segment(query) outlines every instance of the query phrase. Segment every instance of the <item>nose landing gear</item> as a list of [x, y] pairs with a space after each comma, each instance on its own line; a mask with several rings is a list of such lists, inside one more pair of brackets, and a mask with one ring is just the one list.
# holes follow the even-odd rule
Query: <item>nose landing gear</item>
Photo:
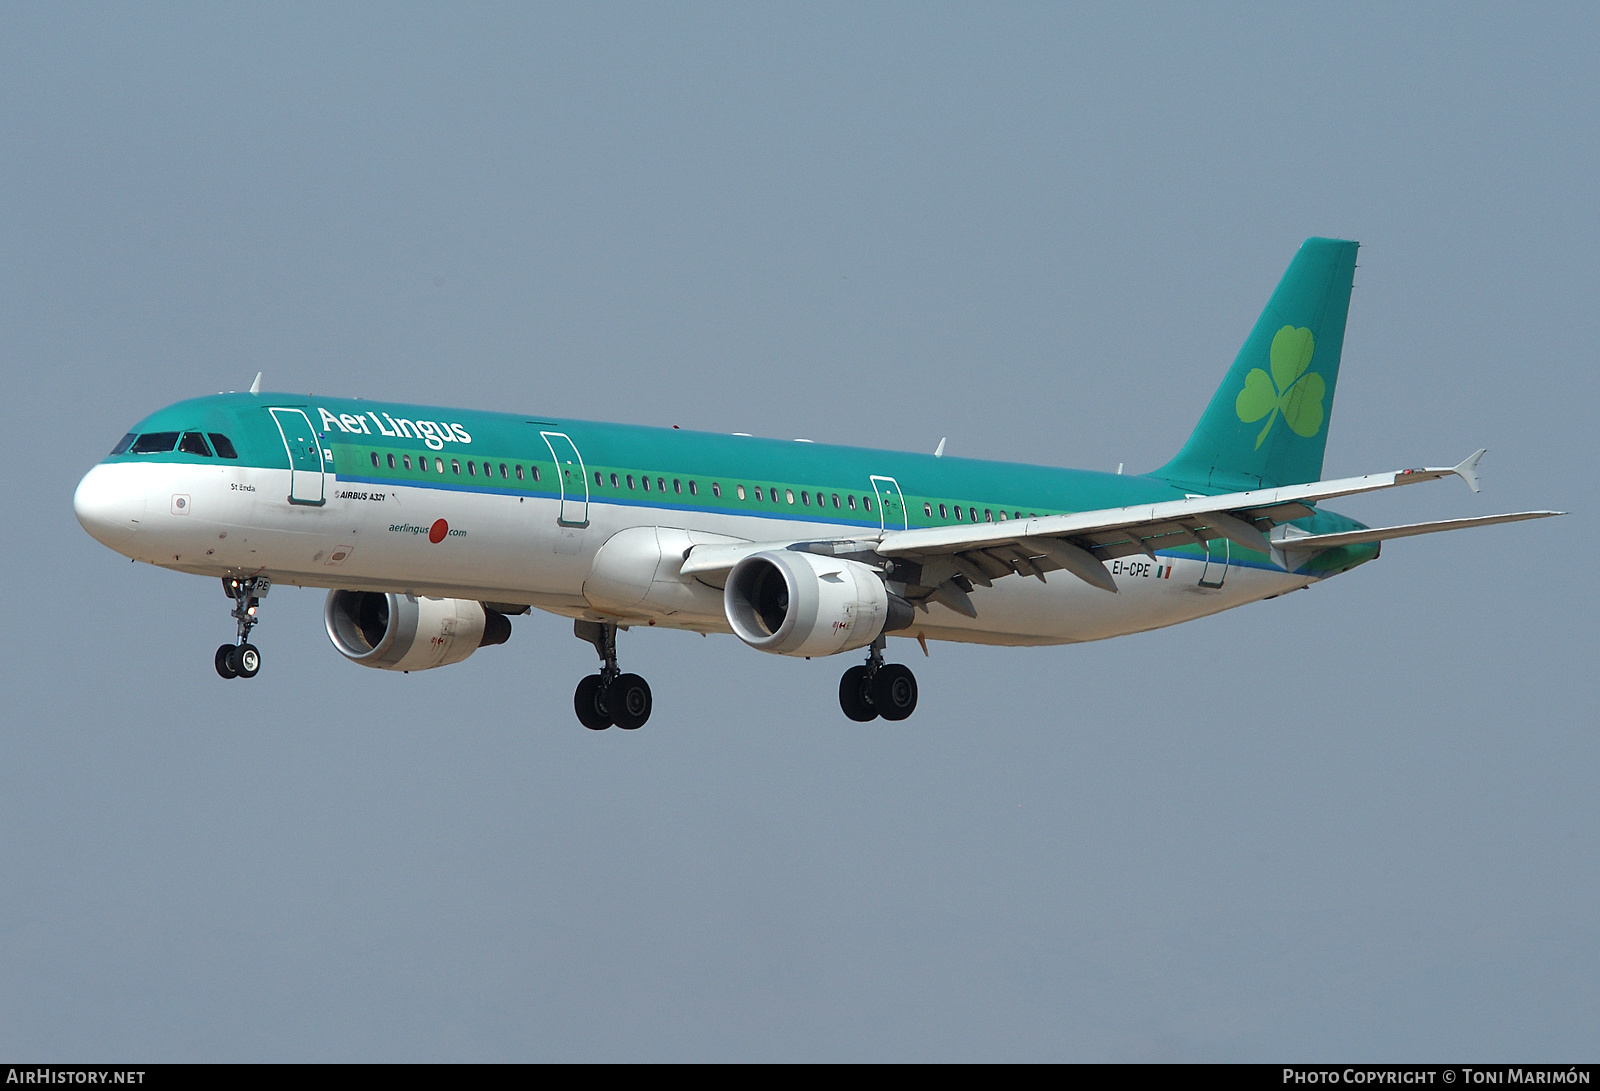
[[857, 722], [868, 722], [880, 716], [887, 720], [898, 721], [909, 717], [915, 709], [918, 697], [917, 683], [913, 671], [901, 664], [887, 664], [882, 660], [886, 641], [881, 634], [870, 647], [867, 663], [848, 669], [841, 678], [839, 696], [841, 708], [848, 718]]
[[236, 603], [231, 615], [237, 621], [238, 643], [220, 645], [214, 656], [214, 667], [222, 678], [253, 678], [259, 672], [261, 661], [259, 649], [248, 642], [250, 631], [258, 622], [259, 599], [265, 597], [270, 589], [270, 580], [266, 575], [243, 578], [222, 578], [224, 592]]
[[592, 731], [604, 730], [614, 725], [625, 730], [637, 730], [648, 721], [653, 705], [649, 684], [639, 675], [622, 673], [617, 663], [616, 642], [617, 624], [577, 620], [574, 624], [575, 636], [593, 645], [603, 662], [598, 674], [587, 676], [579, 682], [574, 697], [574, 709], [581, 724]]

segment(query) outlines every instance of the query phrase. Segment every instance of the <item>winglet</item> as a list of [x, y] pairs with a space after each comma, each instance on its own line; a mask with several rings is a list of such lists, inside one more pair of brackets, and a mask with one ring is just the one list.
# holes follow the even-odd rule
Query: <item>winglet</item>
[[947, 437], [943, 437], [939, 442], [934, 453], [934, 457], [941, 458], [945, 449]]
[[249, 393], [255, 395], [260, 394], [262, 374], [259, 370], [249, 389]]
[[1461, 477], [1474, 493], [1480, 492], [1480, 488], [1477, 467], [1482, 458], [1486, 453], [1486, 449], [1480, 449], [1452, 469], [1452, 472]]

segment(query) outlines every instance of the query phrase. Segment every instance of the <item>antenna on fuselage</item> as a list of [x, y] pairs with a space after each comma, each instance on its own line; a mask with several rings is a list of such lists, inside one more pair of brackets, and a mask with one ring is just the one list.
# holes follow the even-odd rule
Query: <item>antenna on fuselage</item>
[[249, 393], [255, 395], [260, 394], [262, 374], [259, 370], [249, 389]]
[[947, 437], [942, 437], [938, 444], [934, 453], [934, 457], [939, 458], [943, 455], [945, 448]]

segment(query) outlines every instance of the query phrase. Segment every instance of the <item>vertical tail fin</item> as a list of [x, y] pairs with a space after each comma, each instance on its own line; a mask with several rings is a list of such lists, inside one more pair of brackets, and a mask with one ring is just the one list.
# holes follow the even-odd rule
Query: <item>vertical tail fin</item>
[[1313, 237], [1303, 243], [1186, 444], [1173, 460], [1150, 475], [1208, 492], [1233, 491], [1317, 481], [1320, 477], [1352, 286], [1358, 243]]

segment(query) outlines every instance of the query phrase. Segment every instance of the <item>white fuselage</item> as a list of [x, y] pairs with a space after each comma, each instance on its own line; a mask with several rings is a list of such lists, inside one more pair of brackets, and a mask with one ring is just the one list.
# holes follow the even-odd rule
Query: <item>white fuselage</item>
[[[372, 486], [329, 478], [326, 502], [319, 506], [289, 504], [290, 471], [234, 464], [112, 463], [96, 466], [81, 482], [74, 502], [80, 520], [97, 539], [126, 556], [165, 568], [214, 577], [266, 574], [275, 582], [305, 586], [394, 592], [528, 605], [570, 617], [588, 617], [712, 632], [729, 632], [719, 588], [676, 572], [684, 551], [697, 544], [864, 537], [859, 526], [738, 514], [671, 512], [598, 497], [588, 501], [586, 528], [559, 525], [560, 502], [553, 498], [483, 494], [408, 485]], [[1221, 541], [1211, 561], [1165, 554], [1106, 562], [1119, 591], [1112, 595], [1059, 570], [1044, 580], [1012, 576], [974, 590], [975, 620], [935, 603], [902, 636], [993, 644], [1034, 645], [1094, 640], [1171, 625], [1308, 586], [1317, 577], [1229, 563]], [[594, 585], [597, 553], [620, 532], [639, 527], [660, 527], [661, 563], [647, 576], [665, 591], [622, 611]]]

